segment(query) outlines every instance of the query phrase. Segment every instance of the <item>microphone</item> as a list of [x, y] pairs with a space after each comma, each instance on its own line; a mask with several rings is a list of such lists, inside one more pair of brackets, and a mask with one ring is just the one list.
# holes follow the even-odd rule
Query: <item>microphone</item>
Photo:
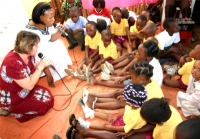
[[58, 30], [64, 34], [66, 35], [64, 36], [68, 36], [68, 35], [63, 29], [56, 25], [58, 24], [54, 23], [53, 22], [53, 26], [57, 28]]
[[[44, 59], [45, 56], [40, 52], [39, 54], [38, 52], [38, 57], [42, 59]], [[51, 68], [55, 70], [56, 70], [54, 66], [52, 65], [50, 65]]]

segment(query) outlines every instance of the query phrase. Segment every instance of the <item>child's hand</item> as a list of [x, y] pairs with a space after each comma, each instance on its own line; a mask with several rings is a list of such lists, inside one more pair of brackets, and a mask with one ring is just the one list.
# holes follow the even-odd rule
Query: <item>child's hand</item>
[[125, 136], [127, 134], [124, 132], [118, 132], [114, 134], [117, 136]]
[[90, 58], [86, 58], [86, 65], [88, 65], [91, 61], [91, 59]]
[[124, 79], [123, 77], [119, 77], [114, 80], [115, 84], [119, 84], [120, 83], [125, 80]]
[[117, 100], [124, 100], [124, 97], [121, 95], [120, 94], [117, 98]]
[[105, 130], [110, 131], [114, 130], [113, 129], [113, 126], [111, 125], [105, 125]]
[[117, 51], [121, 51], [122, 49], [122, 47], [117, 45]]
[[108, 117], [108, 121], [109, 123], [113, 123], [117, 118], [116, 114], [109, 114]]

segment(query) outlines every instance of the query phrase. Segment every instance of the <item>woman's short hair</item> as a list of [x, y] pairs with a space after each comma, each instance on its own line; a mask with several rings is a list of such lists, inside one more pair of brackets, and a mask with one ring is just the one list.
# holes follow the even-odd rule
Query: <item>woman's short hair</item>
[[105, 0], [93, 0], [93, 5], [96, 9], [98, 6], [99, 3], [102, 9], [103, 8], [104, 10], [105, 6]]
[[147, 56], [152, 57], [156, 57], [157, 56], [159, 52], [159, 48], [157, 44], [154, 42], [150, 40], [146, 41], [143, 43], [143, 45], [146, 50], [146, 52]]
[[200, 118], [193, 118], [195, 119], [190, 119], [182, 122], [177, 126], [176, 131], [176, 139], [198, 139], [200, 136]]
[[153, 69], [154, 67], [147, 62], [145, 61], [140, 61], [138, 62], [133, 64], [130, 68], [130, 72], [134, 72], [138, 75], [142, 75], [141, 74], [145, 75], [146, 79], [149, 80], [153, 75]]
[[171, 116], [171, 112], [169, 104], [168, 105], [169, 100], [165, 98], [153, 98], [149, 100], [144, 103], [141, 108], [140, 113], [143, 118], [148, 122], [156, 124], [162, 124], [162, 123], [167, 121]]
[[32, 12], [32, 19], [34, 23], [41, 24], [45, 24], [41, 21], [40, 16], [43, 15], [44, 15], [45, 11], [46, 11], [52, 8], [52, 7], [49, 3], [43, 2], [41, 2], [37, 4], [34, 8]]
[[32, 49], [36, 42], [40, 40], [39, 36], [36, 34], [32, 32], [26, 31], [20, 31], [17, 35], [17, 37], [15, 43], [14, 50], [19, 53], [24, 54], [29, 54], [29, 53]]

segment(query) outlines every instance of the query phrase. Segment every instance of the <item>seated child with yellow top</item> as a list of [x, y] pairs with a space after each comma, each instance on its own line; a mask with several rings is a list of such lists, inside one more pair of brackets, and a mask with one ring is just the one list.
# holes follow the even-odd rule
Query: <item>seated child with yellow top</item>
[[106, 61], [110, 63], [111, 62], [115, 59], [117, 59], [118, 55], [117, 51], [117, 47], [116, 45], [111, 38], [111, 33], [110, 31], [106, 29], [101, 32], [102, 41], [98, 44], [99, 48], [99, 52], [100, 58], [98, 62], [96, 62], [94, 66], [95, 68], [92, 69], [93, 73], [99, 73], [101, 70], [101, 65], [106, 62]]
[[147, 19], [147, 23], [145, 24], [153, 23], [154, 23], [154, 22], [150, 20], [150, 11], [147, 9], [143, 9], [145, 10], [142, 10], [140, 15], [144, 15]]
[[130, 44], [129, 33], [129, 27], [127, 19], [123, 19], [122, 16], [122, 12], [120, 8], [118, 7], [116, 7], [112, 9], [112, 11], [113, 19], [114, 19], [110, 26], [112, 37], [112, 38], [114, 42], [117, 46], [118, 56], [121, 56], [122, 54], [122, 49], [123, 47], [127, 48], [128, 53], [131, 53], [132, 51], [132, 50], [129, 44]]
[[143, 85], [135, 84], [131, 84], [127, 86], [126, 86], [123, 91], [122, 96], [125, 101], [126, 104], [125, 109], [120, 109], [118, 113], [113, 114], [109, 114], [95, 111], [93, 111], [93, 115], [96, 117], [106, 120], [112, 124], [110, 124], [104, 125], [106, 124], [96, 124], [92, 122], [86, 121], [85, 121], [80, 117], [78, 120], [81, 126], [87, 129], [89, 128], [105, 130], [105, 129], [108, 131], [115, 131], [127, 133], [132, 130], [136, 130], [141, 128], [146, 125], [146, 121], [140, 116], [140, 108], [147, 98], [147, 94], [146, 90]]
[[132, 26], [130, 27], [130, 31], [129, 35], [131, 42], [131, 46], [132, 50], [133, 50], [137, 49], [139, 45], [143, 42], [143, 38], [144, 38], [142, 33], [141, 32], [144, 27], [145, 27], [147, 20], [145, 16], [142, 15], [138, 17], [136, 23]]
[[165, 77], [163, 81], [164, 81], [163, 83], [168, 86], [178, 88], [185, 90], [187, 90], [189, 79], [189, 77], [191, 73], [193, 66], [195, 62], [195, 60], [196, 60], [200, 58], [200, 45], [196, 45], [194, 49], [189, 53], [189, 57], [193, 60], [189, 62], [187, 62], [179, 69], [178, 70], [178, 74], [181, 75], [180, 79], [176, 80], [173, 80], [172, 77], [176, 71], [172, 71], [172, 69], [166, 73], [168, 73], [166, 77]]
[[101, 35], [98, 31], [96, 27], [96, 23], [92, 21], [89, 21], [86, 25], [86, 29], [87, 35], [85, 37], [85, 57], [82, 62], [79, 66], [79, 68], [82, 68], [83, 64], [87, 64], [86, 65], [91, 68], [93, 67], [95, 62], [100, 58], [99, 55], [98, 45], [100, 44], [102, 40], [101, 39]]

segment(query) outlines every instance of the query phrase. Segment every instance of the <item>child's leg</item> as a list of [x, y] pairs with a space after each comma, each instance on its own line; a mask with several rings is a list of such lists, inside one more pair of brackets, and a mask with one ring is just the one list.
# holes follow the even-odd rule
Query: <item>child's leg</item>
[[[114, 94], [117, 92], [121, 92], [124, 90], [122, 89], [118, 89], [116, 90], [111, 92], [101, 93], [90, 93], [89, 96], [100, 98], [113, 98]], [[98, 102], [98, 99], [97, 100]]]
[[72, 29], [68, 29], [67, 32], [68, 36], [66, 36], [67, 40], [71, 46], [72, 45], [75, 44], [77, 42], [75, 38], [74, 39], [73, 30]]
[[130, 53], [132, 53], [132, 47], [130, 46], [128, 41], [124, 41], [126, 42], [123, 42], [123, 45], [126, 49], [127, 47], [127, 52]]
[[96, 55], [88, 65], [88, 68], [89, 66], [92, 70], [93, 68], [95, 64], [95, 62], [96, 64], [99, 58], [98, 55], [97, 56]]
[[171, 79], [171, 75], [166, 75], [166, 76], [163, 80], [163, 84], [167, 86], [178, 88], [179, 88], [179, 81], [177, 80], [173, 80]]
[[86, 57], [85, 56], [79, 66], [79, 67], [81, 70], [86, 61]]
[[114, 110], [118, 109], [123, 108], [126, 106], [126, 102], [122, 100], [119, 100], [119, 101], [107, 103], [96, 103], [94, 104], [94, 108], [97, 109], [98, 108], [99, 109]]
[[78, 32], [78, 33], [74, 35], [74, 37], [77, 41], [79, 45], [83, 45], [84, 43], [84, 32]]
[[100, 85], [109, 87], [120, 88], [124, 88], [125, 87], [123, 83], [117, 84], [113, 81], [103, 81], [99, 80], [101, 81], [95, 79], [94, 77], [90, 77], [91, 83], [93, 85]]
[[122, 47], [120, 43], [116, 43], [118, 55], [118, 57], [122, 56]]
[[91, 137], [101, 139], [118, 139], [120, 138], [116, 137], [115, 133], [114, 133], [107, 131], [101, 131], [89, 130], [84, 128], [78, 123], [77, 122], [76, 128], [79, 132], [83, 138]]

